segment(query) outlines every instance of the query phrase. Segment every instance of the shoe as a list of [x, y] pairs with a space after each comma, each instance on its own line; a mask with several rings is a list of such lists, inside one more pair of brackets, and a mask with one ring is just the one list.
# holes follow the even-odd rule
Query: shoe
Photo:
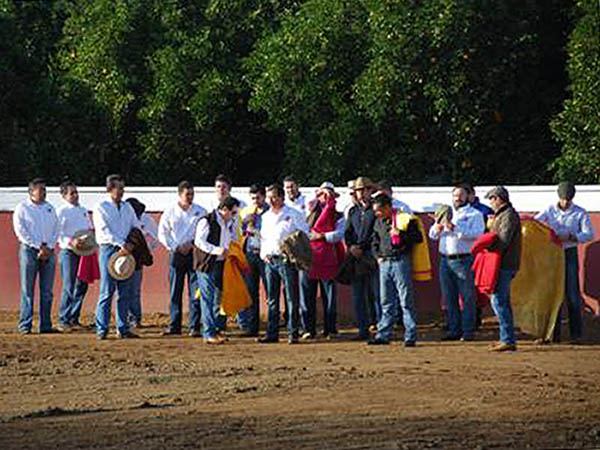
[[61, 333], [68, 333], [74, 331], [74, 326], [69, 324], [67, 325], [60, 325], [55, 328]]
[[181, 335], [181, 331], [180, 330], [176, 330], [166, 329], [160, 334], [163, 336], [176, 336]]
[[226, 335], [224, 331], [218, 331], [216, 335], [216, 337], [220, 339], [221, 341], [226, 342], [230, 339], [226, 336]]
[[441, 338], [441, 341], [459, 341], [461, 338], [461, 336], [457, 335], [446, 335]]
[[309, 332], [304, 332], [300, 338], [303, 341], [313, 340], [317, 337], [315, 335]]
[[200, 331], [200, 330], [195, 329], [191, 329], [188, 334], [190, 337], [197, 338], [202, 336], [202, 334]]
[[106, 340], [107, 338], [107, 333], [99, 333], [101, 334], [97, 334], [97, 339], [100, 340]]
[[224, 343], [224, 341], [220, 339], [216, 336], [212, 337], [210, 337], [204, 338], [204, 343], [212, 345], [220, 345]]
[[370, 325], [368, 328], [369, 333], [374, 334], [377, 332], [377, 326], [375, 325]]
[[254, 337], [258, 337], [258, 332], [256, 332], [249, 330], [244, 330], [240, 335], [240, 337], [245, 338]]
[[299, 344], [299, 340], [297, 336], [293, 336], [288, 338], [288, 344], [290, 345]]
[[128, 330], [127, 332], [121, 333], [117, 331], [117, 339], [135, 339], [139, 338], [139, 335], [136, 334]]
[[60, 334], [61, 332], [59, 329], [55, 328], [48, 328], [50, 329], [40, 330], [39, 333], [42, 334]]
[[338, 333], [330, 333], [325, 336], [327, 340], [331, 341], [332, 340], [336, 340], [338, 337]]
[[18, 329], [18, 333], [22, 335], [29, 335], [31, 334], [31, 330], [29, 329]]
[[538, 338], [534, 340], [534, 344], [537, 345], [547, 345], [551, 343], [551, 341], [546, 339], [540, 338]]
[[354, 336], [349, 340], [354, 341], [366, 341], [370, 338], [368, 336], [359, 334], [360, 335]]
[[411, 348], [416, 346], [416, 342], [414, 341], [405, 341], [404, 343], [404, 347], [407, 348]]
[[258, 338], [257, 341], [260, 344], [265, 344], [278, 343], [279, 341], [280, 340], [276, 337], [268, 337], [264, 336], [266, 337]]
[[372, 339], [371, 338], [368, 342], [367, 340], [367, 345], [389, 345], [389, 341], [381, 338], [376, 338]]
[[469, 342], [474, 341], [474, 337], [472, 336], [464, 336], [460, 338], [461, 343], [462, 342]]
[[501, 342], [489, 348], [489, 351], [498, 352], [512, 351], [516, 351], [517, 349], [516, 344], [513, 344]]

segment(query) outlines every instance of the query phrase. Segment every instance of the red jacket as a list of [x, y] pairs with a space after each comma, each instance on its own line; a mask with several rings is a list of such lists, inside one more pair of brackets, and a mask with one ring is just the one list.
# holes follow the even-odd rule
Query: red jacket
[[494, 292], [496, 285], [501, 262], [501, 255], [499, 251], [491, 251], [487, 249], [498, 240], [498, 234], [494, 232], [488, 232], [478, 237], [470, 249], [475, 258], [472, 268], [475, 274], [475, 285], [479, 293], [490, 294]]

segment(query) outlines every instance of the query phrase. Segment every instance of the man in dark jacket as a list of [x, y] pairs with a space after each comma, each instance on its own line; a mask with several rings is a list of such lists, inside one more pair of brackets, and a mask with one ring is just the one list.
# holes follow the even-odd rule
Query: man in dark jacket
[[516, 351], [516, 343], [512, 310], [510, 300], [510, 284], [520, 267], [522, 234], [521, 233], [521, 222], [518, 214], [510, 202], [508, 191], [502, 186], [497, 186], [489, 191], [486, 195], [495, 213], [491, 231], [497, 233], [498, 239], [490, 249], [495, 250], [500, 250], [501, 256], [501, 262], [496, 287], [491, 300], [493, 308], [499, 319], [500, 335], [500, 343], [490, 348], [491, 351]]
[[[355, 180], [354, 189], [356, 204], [349, 209], [346, 223], [345, 240], [349, 253], [358, 261], [372, 259], [371, 246], [375, 217], [370, 198], [374, 185], [367, 177], [360, 177]], [[352, 300], [359, 331], [358, 340], [367, 340], [369, 336], [369, 325], [373, 325], [373, 330], [380, 319], [379, 289], [378, 275], [376, 269], [370, 272], [356, 275], [352, 283]], [[367, 305], [369, 310], [369, 314], [367, 317]]]
[[411, 217], [406, 224], [400, 223], [393, 217], [399, 213], [392, 208], [392, 198], [384, 194], [375, 196], [373, 207], [376, 217], [373, 236], [373, 251], [379, 263], [381, 316], [377, 326], [377, 336], [367, 343], [373, 345], [389, 344], [393, 331], [393, 327], [397, 314], [396, 310], [399, 304], [402, 310], [405, 330], [405, 347], [411, 347], [415, 346], [417, 335], [412, 277], [411, 251], [415, 243], [422, 242], [423, 238], [415, 219]]

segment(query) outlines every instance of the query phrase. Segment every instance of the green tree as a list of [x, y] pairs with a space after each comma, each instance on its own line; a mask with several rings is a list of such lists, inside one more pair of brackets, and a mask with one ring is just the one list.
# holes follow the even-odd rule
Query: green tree
[[552, 130], [556, 138], [563, 146], [562, 154], [552, 164], [556, 180], [570, 180], [580, 183], [598, 183], [600, 178], [600, 4], [595, 0], [582, 0], [577, 2], [575, 13], [575, 27], [569, 39], [568, 48], [569, 98], [565, 101], [563, 111], [552, 121]]

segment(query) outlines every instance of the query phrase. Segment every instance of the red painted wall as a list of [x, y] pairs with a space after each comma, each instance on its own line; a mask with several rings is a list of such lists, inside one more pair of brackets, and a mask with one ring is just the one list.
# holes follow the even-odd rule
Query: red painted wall
[[[0, 240], [0, 310], [19, 310], [19, 277], [17, 253], [18, 242], [13, 231], [11, 212], [0, 212], [0, 232], [3, 236]], [[144, 311], [169, 313], [168, 282], [168, 252], [160, 246], [154, 253], [154, 266], [144, 269], [142, 295]], [[595, 314], [600, 314], [600, 239], [579, 247], [581, 287], [588, 309]], [[437, 263], [438, 255], [436, 242], [430, 248], [434, 269], [434, 279], [429, 282], [416, 282], [417, 308], [421, 318], [437, 314], [439, 310], [440, 289], [437, 280]], [[338, 316], [341, 322], [352, 322], [353, 314], [349, 288], [340, 285], [338, 303]], [[84, 311], [94, 310], [98, 294], [99, 281], [89, 288], [84, 305]], [[61, 284], [60, 269], [57, 257], [53, 311], [57, 314], [60, 297]], [[600, 213], [594, 213], [591, 218], [595, 229], [600, 231]], [[426, 215], [422, 217], [428, 229], [431, 221]], [[152, 214], [158, 222], [160, 213]], [[264, 314], [267, 308], [263, 305], [260, 310]], [[39, 307], [36, 300], [35, 311]]]

